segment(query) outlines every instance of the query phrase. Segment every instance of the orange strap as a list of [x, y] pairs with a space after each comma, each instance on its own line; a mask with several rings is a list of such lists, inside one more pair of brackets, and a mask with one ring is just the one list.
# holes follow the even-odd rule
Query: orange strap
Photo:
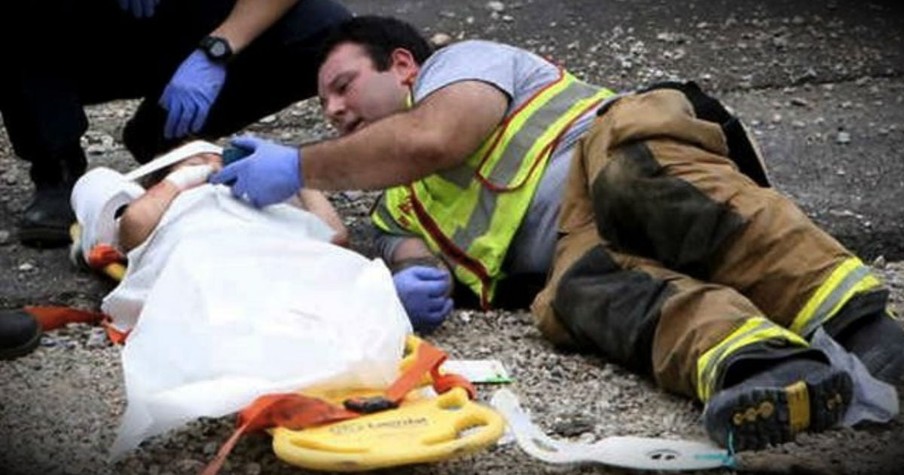
[[116, 329], [112, 325], [109, 317], [102, 313], [83, 310], [70, 307], [60, 306], [25, 306], [23, 309], [28, 313], [36, 318], [40, 325], [43, 331], [49, 331], [62, 327], [69, 323], [79, 323], [100, 324], [104, 327], [108, 337], [114, 344], [121, 344], [125, 341], [127, 334]]
[[469, 381], [461, 376], [452, 374], [441, 374], [439, 368], [448, 356], [442, 351], [424, 341], [420, 341], [416, 348], [415, 362], [386, 390], [385, 398], [397, 404], [404, 398], [406, 394], [417, 387], [425, 374], [430, 374], [434, 389], [438, 393], [443, 393], [455, 387], [463, 387], [468, 393], [470, 399], [475, 399], [476, 391]]
[[360, 414], [339, 407], [317, 398], [310, 397], [295, 393], [280, 393], [265, 395], [257, 398], [248, 406], [239, 413], [237, 421], [237, 428], [219, 450], [215, 458], [202, 470], [202, 475], [212, 475], [218, 472], [226, 458], [242, 435], [248, 432], [265, 429], [271, 427], [282, 426], [294, 430], [355, 418]]
[[[260, 396], [238, 414], [237, 428], [203, 471], [201, 475], [213, 475], [218, 472], [226, 458], [242, 435], [247, 432], [280, 426], [293, 430], [297, 430], [360, 417], [362, 413], [351, 411], [320, 399], [295, 393], [283, 393]], [[429, 373], [433, 381], [433, 387], [439, 393], [443, 393], [455, 387], [463, 387], [473, 400], [476, 396], [476, 392], [472, 384], [460, 375], [448, 374], [440, 374], [439, 368], [447, 357], [445, 353], [422, 340], [417, 346], [414, 363], [387, 389], [384, 397], [397, 406], [409, 392], [419, 386], [425, 375]]]
[[24, 310], [36, 318], [40, 324], [43, 331], [53, 330], [61, 327], [69, 323], [100, 323], [106, 316], [102, 313], [83, 310], [70, 307], [58, 306], [25, 306]]
[[124, 263], [126, 260], [125, 256], [119, 251], [112, 246], [105, 244], [97, 244], [90, 249], [86, 260], [88, 265], [93, 269], [98, 270], [102, 270], [108, 265], [118, 263]]

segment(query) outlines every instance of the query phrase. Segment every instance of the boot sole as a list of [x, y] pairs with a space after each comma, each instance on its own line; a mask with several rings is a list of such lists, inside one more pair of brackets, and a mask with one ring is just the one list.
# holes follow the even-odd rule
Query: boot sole
[[728, 429], [725, 439], [719, 442], [738, 451], [763, 449], [771, 445], [777, 445], [793, 441], [799, 432], [819, 432], [832, 428], [841, 420], [852, 398], [852, 381], [846, 373], [832, 370], [814, 381], [801, 380], [782, 388], [749, 388], [732, 393], [730, 389], [714, 397], [707, 408], [720, 407], [714, 414], [704, 414], [705, 419], [712, 419], [717, 424]]

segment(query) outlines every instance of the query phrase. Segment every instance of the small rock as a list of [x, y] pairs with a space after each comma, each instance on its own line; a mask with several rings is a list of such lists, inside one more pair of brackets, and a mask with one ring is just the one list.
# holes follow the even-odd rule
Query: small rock
[[656, 39], [660, 41], [667, 42], [674, 42], [676, 37], [677, 36], [673, 33], [669, 32], [661, 32], [656, 35]]
[[439, 32], [435, 34], [430, 38], [430, 42], [434, 47], [438, 48], [446, 46], [453, 42], [453, 38], [448, 34]]
[[564, 437], [577, 437], [587, 433], [592, 433], [594, 428], [595, 420], [585, 416], [577, 415], [575, 417], [559, 421], [551, 428], [553, 432]]
[[817, 75], [816, 71], [812, 68], [808, 68], [804, 73], [795, 80], [795, 82], [807, 82], [816, 79]]
[[887, 263], [886, 259], [884, 255], [880, 255], [872, 262], [872, 266], [878, 269], [885, 269], [887, 265]]
[[809, 107], [809, 103], [805, 99], [797, 97], [796, 98], [792, 98], [790, 102], [793, 106], [805, 107]]
[[102, 348], [107, 346], [108, 342], [107, 336], [105, 330], [102, 328], [93, 328], [90, 334], [86, 343], [86, 348]]
[[505, 10], [505, 5], [503, 2], [499, 1], [491, 1], [486, 4], [487, 8], [492, 11], [497, 13], [501, 12]]
[[261, 119], [260, 120], [259, 122], [267, 124], [273, 123], [277, 120], [277, 116], [275, 114], [271, 114]]
[[263, 472], [260, 464], [253, 462], [244, 465], [244, 475], [259, 475]]
[[218, 449], [218, 443], [216, 442], [209, 442], [205, 444], [204, 445], [202, 450], [204, 454], [208, 456], [212, 455], [216, 453]]
[[844, 131], [842, 131], [837, 134], [836, 141], [836, 143], [844, 145], [850, 143], [851, 139], [851, 137], [849, 133]]
[[185, 458], [187, 459], [182, 459], [175, 462], [175, 468], [181, 473], [198, 473], [205, 467], [205, 463], [198, 460], [191, 459]]
[[0, 245], [6, 245], [11, 243], [11, 238], [12, 234], [10, 231], [4, 230], [0, 230]]
[[26, 272], [30, 271], [34, 269], [35, 269], [35, 265], [29, 262], [25, 262], [27, 263], [20, 264], [18, 268], [19, 271]]

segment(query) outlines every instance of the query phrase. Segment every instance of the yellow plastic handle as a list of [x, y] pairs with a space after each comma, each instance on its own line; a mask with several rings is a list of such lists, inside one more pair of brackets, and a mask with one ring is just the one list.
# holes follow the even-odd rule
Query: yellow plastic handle
[[493, 410], [469, 399], [464, 388], [455, 388], [435, 398], [415, 401], [394, 409], [312, 429], [294, 431], [279, 427], [273, 431], [273, 449], [277, 456], [288, 463], [310, 469], [336, 471], [360, 471], [407, 464], [432, 462], [474, 452], [493, 444], [504, 432], [504, 422], [501, 416]]

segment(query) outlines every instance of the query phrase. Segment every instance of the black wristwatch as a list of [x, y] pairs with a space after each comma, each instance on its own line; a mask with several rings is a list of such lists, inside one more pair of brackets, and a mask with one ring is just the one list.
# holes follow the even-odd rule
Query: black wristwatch
[[199, 47], [208, 57], [211, 60], [215, 62], [224, 63], [228, 61], [234, 53], [228, 41], [224, 38], [216, 36], [206, 36], [200, 42]]

